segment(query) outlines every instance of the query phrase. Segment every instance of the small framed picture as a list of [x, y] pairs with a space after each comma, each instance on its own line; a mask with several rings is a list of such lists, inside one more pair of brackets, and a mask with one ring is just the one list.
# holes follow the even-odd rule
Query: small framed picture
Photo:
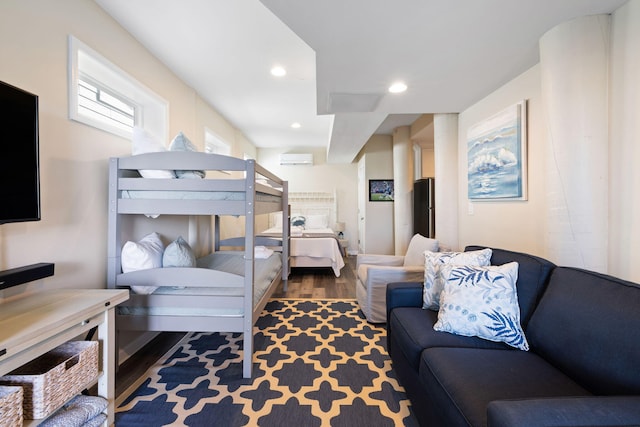
[[394, 181], [391, 179], [382, 180], [376, 179], [370, 179], [369, 182], [369, 201], [394, 201]]

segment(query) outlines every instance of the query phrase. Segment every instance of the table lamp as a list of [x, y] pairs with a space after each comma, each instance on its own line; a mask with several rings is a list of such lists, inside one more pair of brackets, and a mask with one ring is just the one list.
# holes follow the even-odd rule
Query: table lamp
[[335, 229], [338, 233], [338, 238], [342, 239], [344, 236], [343, 232], [345, 231], [345, 223], [343, 222], [336, 222], [335, 227]]

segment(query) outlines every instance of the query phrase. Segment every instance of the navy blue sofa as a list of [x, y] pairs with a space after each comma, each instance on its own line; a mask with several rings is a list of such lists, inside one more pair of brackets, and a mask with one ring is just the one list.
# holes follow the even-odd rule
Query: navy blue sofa
[[[601, 426], [640, 425], [640, 285], [609, 276], [575, 268], [559, 267], [542, 258], [522, 253], [493, 248], [491, 263], [496, 266], [513, 261], [519, 262], [517, 286], [522, 326], [530, 346], [529, 352], [515, 349], [505, 344], [432, 330], [438, 312], [422, 309], [422, 283], [408, 282], [390, 283], [387, 288], [387, 340], [392, 366], [412, 403], [413, 411], [422, 426]], [[479, 250], [482, 246], [469, 246], [464, 250]]]

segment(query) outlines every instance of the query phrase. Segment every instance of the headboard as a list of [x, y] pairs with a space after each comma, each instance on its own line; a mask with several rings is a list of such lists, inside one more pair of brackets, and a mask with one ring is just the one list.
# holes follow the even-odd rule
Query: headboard
[[[334, 229], [337, 218], [337, 200], [335, 192], [288, 192], [288, 198], [291, 209], [291, 217], [300, 215], [304, 216], [313, 215], [326, 215], [327, 219], [328, 227]], [[272, 214], [269, 218], [269, 227], [275, 227], [278, 220], [276, 216]]]

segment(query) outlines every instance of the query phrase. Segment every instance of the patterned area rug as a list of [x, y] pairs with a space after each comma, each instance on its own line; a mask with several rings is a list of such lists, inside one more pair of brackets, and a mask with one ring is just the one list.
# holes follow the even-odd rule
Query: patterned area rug
[[137, 426], [258, 426], [262, 427], [301, 426], [417, 426], [408, 401], [391, 368], [391, 363], [386, 351], [386, 331], [384, 327], [367, 323], [354, 300], [305, 300], [273, 299], [268, 304], [256, 325], [253, 379], [242, 379], [242, 335], [237, 333], [193, 333], [186, 336], [155, 366], [150, 369], [140, 385], [124, 394], [126, 398], [116, 408], [116, 423], [118, 427]]

